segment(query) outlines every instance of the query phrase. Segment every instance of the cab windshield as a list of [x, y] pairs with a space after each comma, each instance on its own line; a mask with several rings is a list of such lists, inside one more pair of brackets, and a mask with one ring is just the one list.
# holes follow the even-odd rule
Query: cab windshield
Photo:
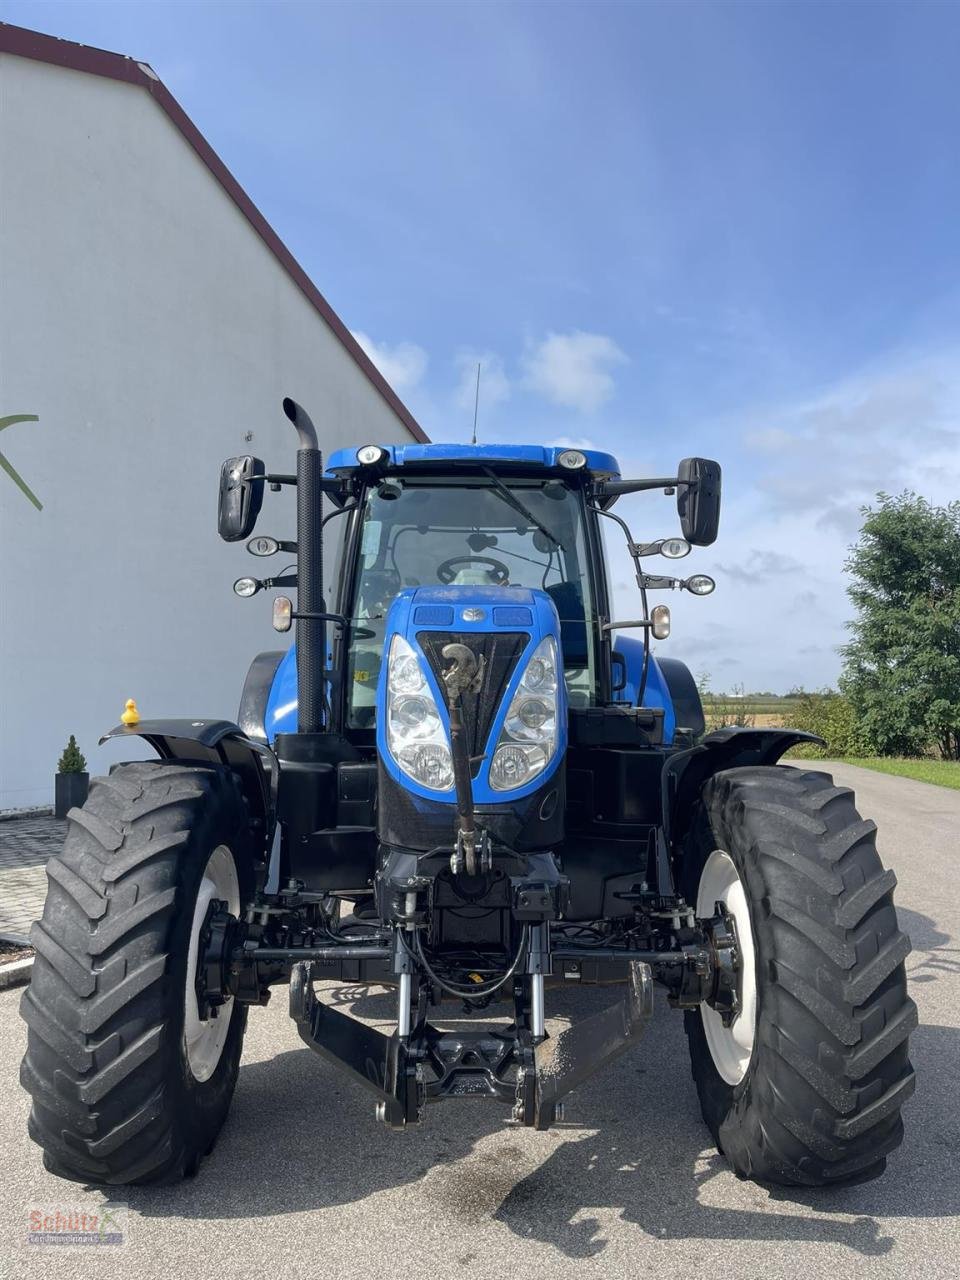
[[480, 586], [520, 586], [544, 591], [552, 598], [561, 621], [565, 674], [571, 705], [588, 706], [595, 700], [595, 665], [593, 631], [587, 624], [594, 619], [580, 496], [558, 480], [540, 481], [494, 476], [431, 482], [429, 478], [392, 478], [368, 494], [362, 520], [360, 562], [350, 612], [360, 625], [361, 637], [353, 641], [348, 656], [347, 725], [357, 729], [374, 725], [376, 688], [382, 654], [385, 615], [396, 593], [403, 588], [443, 585]]

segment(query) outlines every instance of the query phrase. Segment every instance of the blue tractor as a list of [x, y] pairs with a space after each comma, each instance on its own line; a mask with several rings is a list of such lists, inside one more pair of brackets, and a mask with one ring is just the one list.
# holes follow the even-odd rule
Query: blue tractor
[[[773, 1183], [823, 1185], [876, 1176], [902, 1138], [901, 1105], [914, 1087], [907, 1040], [917, 1018], [903, 976], [908, 945], [893, 908], [894, 875], [877, 858], [874, 827], [827, 774], [778, 760], [812, 735], [783, 728], [727, 728], [707, 733], [696, 686], [685, 666], [650, 652], [670, 631], [669, 607], [647, 602], [653, 590], [712, 591], [710, 578], [649, 572], [653, 556], [673, 562], [717, 537], [721, 468], [705, 458], [685, 459], [674, 476], [626, 480], [608, 453], [536, 446], [371, 445], [335, 453], [324, 466], [308, 415], [290, 400], [283, 407], [300, 435], [296, 475], [270, 474], [256, 457], [229, 458], [220, 477], [219, 534], [258, 555], [295, 554], [296, 573], [235, 583], [238, 596], [296, 586], [272, 601], [277, 631], [296, 629], [296, 646], [255, 658], [243, 689], [238, 720], [155, 720], [120, 725], [106, 736], [145, 738], [160, 759], [117, 765], [71, 813], [64, 851], [49, 863], [49, 898], [33, 936], [36, 966], [21, 1008], [30, 1030], [21, 1079], [34, 1100], [29, 1127], [49, 1169], [68, 1179], [105, 1184], [161, 1183], [193, 1173], [218, 1136], [236, 1083], [248, 1006], [265, 1004], [275, 984], [288, 984], [290, 1012], [304, 1043], [372, 1096], [371, 1115], [395, 1130], [423, 1122], [430, 1103], [471, 1098], [503, 1103], [508, 1121], [543, 1131], [560, 1117], [564, 1098], [639, 1039], [652, 1014], [655, 983], [684, 1015], [694, 1079], [712, 1138], [738, 1174]], [[614, 507], [625, 495], [654, 490], [675, 494], [682, 535], [638, 543]], [[636, 568], [638, 607], [623, 621], [613, 614], [601, 534], [604, 521], [620, 525]], [[390, 988], [395, 998], [395, 1024], [385, 1033], [324, 1000], [323, 980]], [[297, 543], [253, 534], [265, 489], [296, 488]], [[546, 1030], [551, 990], [570, 984], [597, 989], [596, 1013], [553, 1035]], [[324, 589], [324, 544], [338, 534], [339, 558], [330, 603]], [[621, 984], [613, 1004], [598, 987]]]

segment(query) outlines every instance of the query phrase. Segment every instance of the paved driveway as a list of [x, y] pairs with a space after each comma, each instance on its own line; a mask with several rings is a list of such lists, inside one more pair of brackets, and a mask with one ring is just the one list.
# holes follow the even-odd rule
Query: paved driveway
[[[49, 1177], [25, 1134], [26, 1098], [13, 1083], [24, 1037], [13, 993], [0, 998], [0, 1077], [5, 1085], [0, 1130], [5, 1187], [0, 1214], [0, 1259], [7, 1256], [10, 1276], [183, 1277], [372, 1277], [428, 1274], [434, 1277], [639, 1277], [822, 1278], [923, 1276], [925, 1280], [960, 1276], [960, 866], [960, 793], [839, 766], [837, 778], [857, 788], [863, 812], [880, 822], [882, 851], [900, 876], [899, 903], [915, 949], [908, 962], [922, 1024], [913, 1042], [920, 1087], [907, 1109], [908, 1140], [879, 1182], [830, 1192], [773, 1192], [734, 1178], [709, 1144], [696, 1108], [679, 1016], [662, 1007], [645, 1041], [567, 1104], [568, 1125], [543, 1135], [505, 1127], [501, 1109], [469, 1103], [434, 1108], [423, 1129], [395, 1136], [374, 1123], [370, 1101], [301, 1046], [285, 1013], [283, 990], [268, 1010], [254, 1011], [235, 1107], [217, 1149], [196, 1180], [171, 1189], [122, 1191], [132, 1210], [127, 1249], [66, 1254], [20, 1246], [26, 1210], [35, 1203], [96, 1206], [103, 1197]], [[338, 1001], [373, 1020], [390, 1016], [387, 999], [334, 988]], [[564, 992], [550, 999], [556, 1016], [582, 1017], [592, 1007], [588, 992]]]

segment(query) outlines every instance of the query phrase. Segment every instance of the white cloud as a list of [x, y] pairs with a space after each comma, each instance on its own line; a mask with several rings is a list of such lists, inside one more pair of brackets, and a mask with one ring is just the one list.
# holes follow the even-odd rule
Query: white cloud
[[776, 500], [778, 510], [804, 512], [817, 527], [852, 534], [859, 526], [859, 506], [872, 501], [877, 491], [895, 492], [911, 486], [937, 502], [954, 495], [960, 480], [960, 366], [954, 351], [888, 360], [881, 369], [871, 369], [841, 381], [809, 400], [779, 408], [745, 433], [744, 442], [749, 452], [769, 459], [759, 478], [759, 487]]
[[[846, 594], [844, 562], [861, 524], [860, 506], [873, 503], [878, 490], [894, 493], [910, 487], [939, 504], [960, 493], [960, 362], [954, 349], [923, 353], [894, 353], [879, 363], [825, 387], [815, 395], [742, 415], [744, 454], [726, 447], [719, 455], [724, 467], [724, 507], [719, 538], [712, 548], [695, 549], [680, 571], [713, 573], [717, 581], [716, 594], [699, 601], [682, 592], [667, 596], [675, 617], [671, 640], [658, 647], [664, 655], [679, 657], [697, 671], [712, 671], [716, 689], [742, 683], [746, 688], [785, 691], [797, 683], [812, 688], [835, 684], [842, 663], [837, 649], [849, 638], [845, 625], [854, 612]], [[628, 512], [632, 526], [644, 538], [670, 532], [668, 521], [637, 499]], [[620, 616], [630, 616], [637, 594], [630, 586], [617, 597]], [[619, 569], [625, 554], [615, 545], [610, 553]], [[617, 514], [628, 515], [627, 499], [618, 504]]]
[[419, 385], [427, 368], [428, 358], [423, 348], [411, 342], [401, 342], [394, 345], [376, 343], [363, 331], [352, 331], [352, 335], [394, 390], [399, 393], [408, 392]]
[[550, 436], [550, 444], [556, 448], [586, 450], [610, 451], [608, 447], [600, 444], [590, 437], [579, 435]]
[[611, 337], [575, 331], [568, 334], [549, 333], [546, 338], [527, 352], [523, 360], [526, 386], [558, 405], [588, 413], [596, 412], [613, 395], [615, 387], [611, 369], [628, 362], [628, 358]]
[[509, 398], [511, 387], [502, 358], [494, 352], [463, 349], [454, 357], [459, 374], [455, 398], [456, 405], [472, 414], [475, 402], [477, 382], [477, 366], [480, 365], [479, 409], [481, 422], [485, 411]]

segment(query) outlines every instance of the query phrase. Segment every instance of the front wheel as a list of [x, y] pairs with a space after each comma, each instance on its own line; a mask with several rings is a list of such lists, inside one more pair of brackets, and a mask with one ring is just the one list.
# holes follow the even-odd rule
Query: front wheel
[[119, 1184], [165, 1183], [193, 1172], [212, 1147], [227, 1114], [238, 1072], [247, 1009], [229, 1000], [214, 1013], [199, 1005], [195, 983], [201, 931], [211, 900], [224, 901], [235, 917], [253, 893], [254, 865], [246, 806], [237, 777], [223, 767], [151, 762], [120, 765], [106, 778], [95, 779], [84, 808], [72, 811], [64, 850], [48, 863], [49, 888], [43, 916], [31, 934], [36, 953], [33, 977], [20, 1006], [30, 1032], [20, 1078], [33, 1099], [28, 1131], [43, 1150], [45, 1167], [61, 1177], [90, 1183]]
[[899, 929], [892, 899], [895, 873], [883, 869], [875, 848], [875, 824], [860, 819], [850, 789], [835, 786], [827, 774], [783, 766], [735, 768], [715, 775], [704, 786], [684, 849], [684, 892], [703, 918], [721, 901], [736, 927], [740, 965], [738, 1014], [726, 1025], [718, 1012], [705, 1005], [684, 1015], [692, 1068], [704, 1118], [718, 1146], [739, 1176], [788, 1185], [824, 1185], [876, 1177], [902, 1139], [901, 1106], [915, 1088], [907, 1040], [917, 1021], [915, 1006], [907, 995], [904, 965], [910, 942]]

